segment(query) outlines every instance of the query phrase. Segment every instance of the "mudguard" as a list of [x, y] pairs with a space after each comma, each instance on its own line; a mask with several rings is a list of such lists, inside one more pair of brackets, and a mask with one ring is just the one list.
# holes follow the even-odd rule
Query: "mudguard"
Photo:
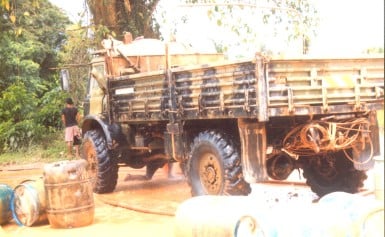
[[116, 124], [110, 124], [106, 121], [98, 116], [92, 115], [87, 115], [84, 119], [81, 126], [83, 135], [84, 133], [90, 130], [97, 129], [101, 129], [103, 132], [105, 136], [107, 144], [108, 149], [110, 150], [116, 147], [117, 143], [118, 140], [120, 144], [122, 139], [118, 139], [124, 137], [122, 134], [122, 131], [120, 126]]

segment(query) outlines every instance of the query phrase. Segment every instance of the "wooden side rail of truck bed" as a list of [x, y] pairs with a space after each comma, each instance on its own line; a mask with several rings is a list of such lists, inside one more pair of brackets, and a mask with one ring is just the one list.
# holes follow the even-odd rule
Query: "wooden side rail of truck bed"
[[295, 59], [271, 60], [268, 65], [269, 93], [269, 116], [312, 114], [337, 113], [362, 111], [375, 108], [384, 103], [384, 58], [375, 57], [365, 58], [323, 59]]
[[258, 58], [254, 60], [198, 65], [172, 68], [169, 74], [164, 70], [133, 74], [109, 78], [108, 86], [109, 98], [114, 106], [111, 112], [113, 120], [122, 122], [129, 121], [168, 120], [168, 113], [178, 114], [180, 119], [243, 118], [257, 118], [265, 113], [265, 117], [341, 113], [353, 113], [383, 107], [384, 97], [384, 58], [376, 57], [371, 58], [337, 59], [272, 59], [267, 61], [263, 58]]

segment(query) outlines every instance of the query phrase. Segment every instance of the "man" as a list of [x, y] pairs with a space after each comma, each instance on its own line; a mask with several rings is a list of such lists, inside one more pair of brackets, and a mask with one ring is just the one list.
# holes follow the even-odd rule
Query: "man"
[[77, 141], [74, 142], [74, 139], [80, 139], [80, 132], [78, 126], [78, 121], [80, 120], [80, 116], [78, 112], [78, 109], [75, 107], [71, 98], [67, 98], [65, 108], [63, 108], [61, 113], [61, 117], [63, 124], [65, 127], [65, 140], [67, 147], [67, 154], [69, 158], [72, 158], [72, 153], [73, 145], [75, 148], [75, 154], [78, 159], [80, 157], [79, 152], [79, 142]]

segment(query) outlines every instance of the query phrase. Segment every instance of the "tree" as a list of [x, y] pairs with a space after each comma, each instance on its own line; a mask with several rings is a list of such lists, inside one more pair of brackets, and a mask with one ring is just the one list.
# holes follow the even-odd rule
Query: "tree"
[[143, 36], [147, 38], [157, 38], [159, 35], [156, 24], [153, 17], [153, 13], [159, 1], [160, 0], [87, 0], [87, 4], [93, 16], [93, 23], [100, 28], [107, 27], [108, 32], [102, 31], [103, 33], [107, 33], [121, 37], [123, 32], [127, 31], [132, 33], [134, 37]]
[[[135, 36], [168, 38], [168, 34], [178, 34], [181, 30], [184, 36], [194, 34], [190, 31], [201, 26], [194, 26], [189, 28], [190, 34], [184, 30], [177, 29], [178, 26], [185, 25], [194, 21], [194, 17], [206, 17], [212, 22], [204, 23], [206, 27], [213, 23], [224, 32], [229, 31], [226, 37], [229, 42], [225, 41], [224, 37], [217, 39], [213, 39], [216, 48], [220, 51], [227, 51], [229, 47], [251, 44], [254, 48], [257, 41], [269, 41], [261, 36], [269, 34], [280, 38], [287, 43], [296, 40], [301, 40], [303, 48], [303, 53], [306, 53], [312, 38], [315, 34], [319, 19], [317, 11], [310, 0], [232, 0], [211, 0], [207, 1], [191, 0], [165, 1], [155, 0], [86, 0], [92, 13], [94, 22], [100, 29], [106, 29], [100, 26], [108, 27], [108, 33], [112, 32], [119, 38], [124, 31], [130, 31]], [[163, 26], [169, 24], [171, 28], [166, 30], [170, 32], [159, 33], [159, 24]], [[204, 10], [197, 13], [198, 8]], [[106, 34], [106, 30], [100, 31]], [[155, 13], [160, 17], [156, 18]]]
[[64, 45], [60, 54], [62, 61], [60, 65], [60, 69], [67, 69], [70, 77], [69, 80], [70, 87], [69, 92], [74, 100], [75, 104], [80, 104], [79, 101], [81, 101], [85, 98], [86, 91], [88, 67], [91, 58], [90, 55], [90, 51], [96, 48], [93, 38], [89, 37], [89, 31], [87, 27], [83, 27], [79, 24], [73, 24], [67, 27], [66, 32], [67, 37], [66, 44]]
[[[16, 21], [17, 9], [18, 4], [16, 1], [8, 0], [2, 0], [0, 3], [0, 15], [2, 16], [1, 27], [4, 23], [5, 26], [12, 24], [15, 26]], [[34, 9], [39, 7], [39, 0], [31, 0], [27, 2], [29, 6], [30, 7]], [[16, 34], [20, 34], [21, 30], [20, 28], [15, 28], [15, 32]], [[24, 16], [28, 16], [29, 14], [28, 12], [24, 12]], [[0, 28], [0, 32], [2, 29], [4, 28]]]
[[[159, 5], [160, 22], [162, 35], [168, 35], [167, 30], [173, 34], [177, 35], [176, 38], [183, 38], [192, 41], [198, 36], [210, 39], [213, 43], [218, 51], [222, 52], [226, 52], [231, 49], [236, 50], [244, 49], [242, 53], [254, 52], [258, 48], [265, 50], [272, 41], [279, 39], [281, 44], [290, 42], [291, 46], [296, 41], [301, 41], [303, 48], [303, 53], [306, 53], [311, 40], [315, 36], [317, 27], [319, 23], [318, 13], [311, 1], [312, 0], [251, 0], [245, 1], [225, 0], [221, 1], [215, 0], [208, 1], [186, 0], [180, 0], [176, 2], [162, 1]], [[163, 25], [169, 29], [162, 29]]]
[[[0, 6], [0, 89], [0, 152], [7, 150], [16, 150], [31, 145], [32, 141], [40, 138], [45, 133], [60, 127], [60, 108], [63, 103], [61, 98], [65, 95], [56, 90], [59, 88], [58, 73], [53, 68], [57, 66], [60, 60], [58, 53], [65, 42], [65, 27], [69, 22], [68, 18], [61, 13], [59, 9], [53, 6], [46, 0], [22, 0], [12, 1], [4, 0]], [[47, 95], [55, 91], [51, 100], [47, 100]], [[45, 111], [47, 107], [53, 109], [49, 112]], [[48, 113], [51, 118], [45, 118]]]
[[[0, 10], [0, 15], [2, 15], [1, 24], [1, 33], [0, 40], [2, 47], [0, 48], [1, 56], [1, 63], [0, 78], [4, 79], [0, 88], [3, 89], [19, 80], [23, 81], [30, 90], [44, 92], [44, 84], [55, 82], [56, 72], [51, 70], [58, 62], [58, 53], [62, 44], [65, 42], [65, 27], [69, 22], [68, 18], [60, 13], [59, 9], [53, 6], [46, 0], [40, 1], [38, 7], [30, 4], [36, 1], [22, 0], [14, 1], [15, 6], [11, 13]], [[9, 21], [11, 14], [15, 14], [15, 22]]]

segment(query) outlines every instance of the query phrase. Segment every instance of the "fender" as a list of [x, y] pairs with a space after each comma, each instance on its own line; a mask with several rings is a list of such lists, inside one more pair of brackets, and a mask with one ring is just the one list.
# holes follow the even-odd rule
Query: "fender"
[[265, 122], [259, 122], [254, 120], [242, 119], [238, 119], [238, 127], [240, 136], [241, 146], [241, 151], [242, 169], [245, 180], [249, 183], [255, 183], [264, 181], [268, 180], [268, 175], [266, 167], [266, 149], [267, 145], [266, 130]]
[[98, 116], [92, 115], [87, 115], [83, 120], [81, 128], [82, 128], [82, 132], [84, 135], [87, 131], [95, 129], [99, 129], [103, 130], [107, 144], [108, 149], [112, 149], [116, 147], [117, 143], [120, 143], [125, 142], [124, 136], [122, 133], [121, 127], [119, 125], [115, 124], [110, 124], [106, 121]]

